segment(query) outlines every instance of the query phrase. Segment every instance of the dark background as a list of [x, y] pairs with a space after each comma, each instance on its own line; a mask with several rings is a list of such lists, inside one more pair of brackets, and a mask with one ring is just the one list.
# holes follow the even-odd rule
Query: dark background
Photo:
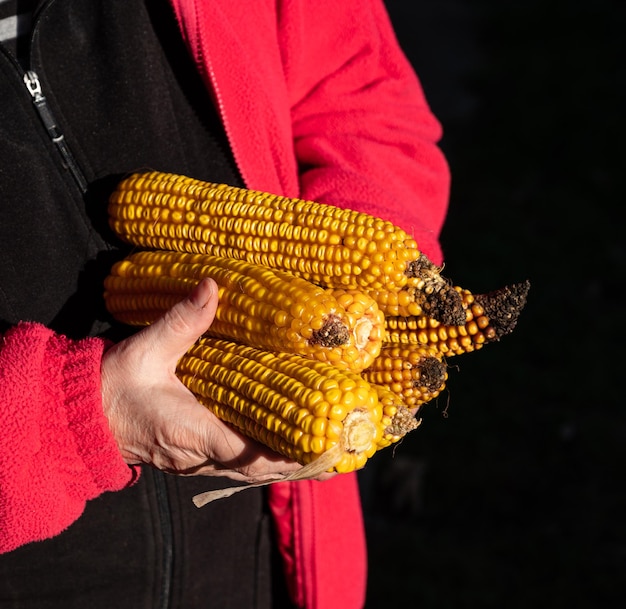
[[626, 308], [623, 301], [626, 249], [623, 227], [626, 105], [625, 3], [612, 1], [386, 0], [399, 40], [420, 77], [430, 104], [445, 129], [441, 144], [451, 166], [452, 186], [449, 215], [442, 237], [446, 261], [445, 274], [455, 283], [478, 293], [527, 279], [532, 282], [528, 303], [513, 334], [479, 351], [452, 358], [447, 391], [423, 408], [423, 425], [394, 450], [381, 451], [361, 473], [370, 553], [370, 579], [367, 609], [403, 607], [470, 609], [589, 608], [622, 606], [626, 592], [626, 410], [624, 402]]

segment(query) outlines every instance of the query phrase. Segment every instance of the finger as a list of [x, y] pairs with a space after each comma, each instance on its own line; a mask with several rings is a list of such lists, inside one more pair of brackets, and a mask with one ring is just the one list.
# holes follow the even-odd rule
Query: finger
[[218, 303], [218, 292], [217, 285], [213, 279], [205, 278], [194, 288], [186, 298], [178, 303], [153, 324], [145, 329], [145, 338], [158, 346], [159, 358], [175, 364], [180, 358], [198, 339], [210, 326], [214, 318]]
[[213, 465], [220, 469], [243, 473], [247, 476], [254, 477], [264, 473], [271, 473], [291, 471], [302, 467], [295, 462], [280, 455], [263, 444], [253, 440], [220, 419], [210, 411], [206, 411], [206, 416], [211, 418], [214, 422], [209, 426], [205, 427], [205, 433], [204, 437], [206, 454], [210, 456]]

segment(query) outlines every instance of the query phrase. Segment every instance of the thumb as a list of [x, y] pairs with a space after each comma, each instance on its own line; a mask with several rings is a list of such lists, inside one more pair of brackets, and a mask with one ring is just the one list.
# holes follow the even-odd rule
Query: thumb
[[190, 293], [186, 298], [178, 303], [145, 330], [147, 339], [158, 349], [160, 358], [175, 365], [182, 356], [210, 326], [214, 318], [218, 303], [218, 292], [217, 285], [213, 279], [204, 278]]

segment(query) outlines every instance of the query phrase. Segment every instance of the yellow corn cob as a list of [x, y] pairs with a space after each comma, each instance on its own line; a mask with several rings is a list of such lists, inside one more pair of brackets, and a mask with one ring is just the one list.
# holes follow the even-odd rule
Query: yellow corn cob
[[448, 377], [446, 365], [431, 349], [418, 344], [409, 344], [405, 345], [389, 345], [383, 348], [370, 367], [362, 373], [363, 378], [373, 384], [382, 385], [403, 398], [404, 404], [410, 408], [416, 408], [438, 396], [444, 388]]
[[513, 331], [526, 301], [529, 288], [529, 281], [502, 288], [486, 294], [474, 295], [469, 290], [455, 287], [461, 297], [466, 317], [465, 323], [460, 325], [443, 324], [425, 315], [408, 317], [392, 317], [388, 315], [385, 319], [386, 329], [384, 346], [391, 344], [415, 344], [427, 347], [436, 354], [447, 356], [458, 355], [479, 349], [488, 342], [496, 341]]
[[[361, 468], [374, 453], [394, 439], [390, 433], [385, 440], [385, 429], [395, 413], [385, 413], [378, 397], [378, 391], [358, 375], [342, 371], [331, 365], [284, 353], [272, 353], [220, 339], [204, 338], [198, 341], [179, 362], [176, 375], [208, 409], [243, 433], [290, 459], [306, 465], [324, 456], [324, 469], [347, 472]], [[327, 462], [329, 454], [333, 460]]]
[[122, 181], [110, 198], [109, 213], [111, 227], [123, 240], [143, 248], [207, 253], [246, 260], [264, 266], [281, 269], [327, 287], [387, 289], [400, 288], [406, 284], [412, 263], [418, 259], [420, 253], [414, 239], [390, 222], [368, 215], [324, 204], [206, 182], [174, 174], [152, 172], [143, 174], [134, 174]]
[[380, 351], [384, 329], [384, 318], [373, 300], [357, 290], [327, 290], [298, 277], [243, 261], [202, 254], [162, 251], [141, 251], [131, 255], [114, 265], [105, 282], [105, 302], [108, 310], [120, 321], [134, 325], [150, 324], [185, 296], [203, 277], [211, 277], [218, 283], [219, 301], [215, 319], [207, 334], [230, 339], [269, 350], [296, 353], [354, 371], [360, 371], [369, 365]]

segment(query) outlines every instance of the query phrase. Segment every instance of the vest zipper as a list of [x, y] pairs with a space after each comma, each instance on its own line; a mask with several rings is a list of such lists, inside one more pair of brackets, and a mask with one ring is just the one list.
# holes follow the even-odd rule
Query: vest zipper
[[41, 83], [38, 76], [35, 71], [29, 70], [24, 75], [23, 80], [32, 98], [33, 103], [42, 122], [51, 140], [59, 152], [62, 159], [64, 168], [68, 170], [72, 176], [82, 194], [86, 192], [88, 184], [86, 179], [76, 160], [68, 146], [48, 103], [46, 98], [43, 94]]

